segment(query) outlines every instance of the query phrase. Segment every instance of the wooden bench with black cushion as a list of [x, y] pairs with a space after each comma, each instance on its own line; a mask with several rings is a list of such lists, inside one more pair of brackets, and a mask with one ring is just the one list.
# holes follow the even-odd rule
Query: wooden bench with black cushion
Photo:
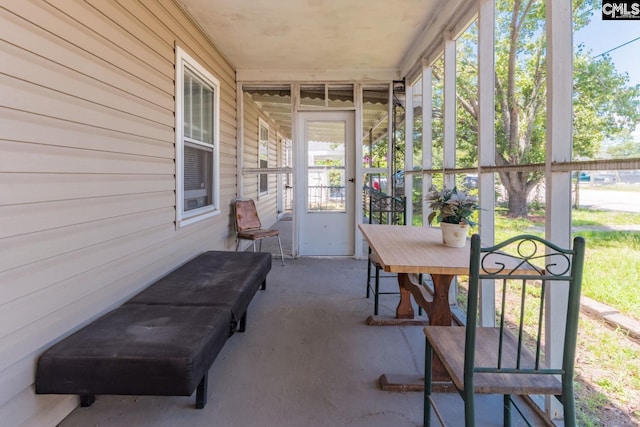
[[266, 276], [271, 269], [272, 257], [270, 253], [209, 251], [200, 255], [156, 282], [129, 300], [128, 303], [157, 305], [167, 304], [182, 306], [223, 306], [229, 308], [232, 314], [232, 334], [236, 329], [243, 333], [245, 329], [247, 308], [259, 288], [266, 289]]
[[244, 331], [247, 308], [258, 289], [266, 287], [266, 277], [271, 268], [271, 253], [209, 251], [200, 255], [165, 276], [122, 305], [62, 340], [46, 351], [39, 359], [36, 370], [35, 388], [37, 394], [77, 394], [81, 396], [81, 406], [91, 406], [97, 394], [189, 396], [196, 390], [196, 408], [203, 408], [206, 404], [207, 372], [229, 336], [237, 329]]

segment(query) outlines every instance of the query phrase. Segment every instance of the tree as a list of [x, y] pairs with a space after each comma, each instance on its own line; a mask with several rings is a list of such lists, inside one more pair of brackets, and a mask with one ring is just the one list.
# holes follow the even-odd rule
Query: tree
[[[546, 137], [546, 63], [545, 6], [544, 0], [497, 0], [496, 5], [495, 79], [496, 117], [496, 162], [498, 166], [519, 165], [544, 162]], [[574, 54], [574, 156], [591, 157], [599, 150], [601, 141], [613, 138], [633, 128], [640, 119], [640, 86], [628, 87], [628, 75], [618, 73], [608, 55], [593, 59], [581, 46]], [[457, 72], [458, 126], [458, 154], [466, 162], [477, 161], [477, 122], [478, 118], [476, 32], [473, 28], [459, 39]], [[500, 180], [508, 195], [508, 212], [510, 216], [526, 216], [528, 195], [545, 177], [541, 172], [500, 172]], [[599, 9], [599, 0], [574, 0], [574, 31], [588, 23], [593, 12]], [[438, 71], [434, 69], [434, 76], [438, 79]]]
[[603, 147], [605, 152], [608, 157], [617, 159], [640, 158], [640, 143], [633, 140], [630, 134], [627, 134], [606, 143], [606, 147]]

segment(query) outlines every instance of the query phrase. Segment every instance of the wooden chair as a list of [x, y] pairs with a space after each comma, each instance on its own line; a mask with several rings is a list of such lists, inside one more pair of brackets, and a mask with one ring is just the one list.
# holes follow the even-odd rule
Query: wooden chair
[[259, 251], [261, 251], [262, 239], [269, 237], [277, 237], [283, 267], [284, 265], [284, 256], [281, 241], [279, 234], [279, 230], [275, 229], [263, 229], [260, 221], [254, 201], [250, 199], [246, 200], [234, 200], [234, 206], [235, 224], [237, 241], [235, 250], [238, 251], [241, 240], [248, 240], [252, 241], [254, 253], [256, 250], [256, 241], [259, 241]]
[[[511, 425], [511, 395], [555, 395], [564, 405], [564, 426], [576, 426], [573, 382], [582, 275], [585, 247], [584, 238], [576, 237], [573, 241], [573, 249], [562, 249], [551, 243], [535, 236], [526, 235], [515, 237], [493, 247], [481, 248], [480, 236], [474, 235], [471, 240], [469, 287], [466, 327], [428, 326], [424, 328], [426, 339], [425, 372], [424, 426], [430, 426], [432, 408], [442, 424], [443, 420], [432, 399], [433, 357], [435, 353], [464, 401], [465, 425], [470, 427], [475, 425], [474, 397], [476, 393], [503, 395], [504, 409], [504, 425]], [[549, 368], [543, 364], [544, 311], [548, 303], [544, 293], [555, 287], [568, 291], [568, 298], [554, 303], [559, 304], [565, 301], [566, 312], [562, 367]], [[479, 283], [492, 279], [496, 286], [496, 327], [478, 327]]]
[[[389, 196], [380, 191], [367, 187], [368, 193], [368, 206], [365, 207], [368, 214], [368, 219], [370, 224], [389, 224], [406, 225], [406, 198]], [[369, 298], [372, 292], [374, 296], [374, 315], [378, 315], [379, 309], [379, 295], [398, 295], [400, 291], [380, 291], [380, 283], [381, 279], [397, 279], [396, 275], [380, 275], [381, 265], [375, 255], [369, 247], [367, 270], [366, 297]], [[376, 270], [372, 275], [372, 266]], [[371, 284], [371, 279], [374, 279], [374, 285]]]

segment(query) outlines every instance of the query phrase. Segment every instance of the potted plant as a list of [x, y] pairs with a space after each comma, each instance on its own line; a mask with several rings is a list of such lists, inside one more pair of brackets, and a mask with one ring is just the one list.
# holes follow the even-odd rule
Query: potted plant
[[479, 208], [477, 196], [472, 196], [462, 190], [456, 188], [439, 190], [433, 185], [424, 199], [430, 203], [429, 207], [432, 211], [428, 218], [428, 223], [431, 224], [435, 218], [439, 222], [443, 235], [443, 245], [453, 247], [464, 247], [469, 228], [476, 225], [471, 216]]

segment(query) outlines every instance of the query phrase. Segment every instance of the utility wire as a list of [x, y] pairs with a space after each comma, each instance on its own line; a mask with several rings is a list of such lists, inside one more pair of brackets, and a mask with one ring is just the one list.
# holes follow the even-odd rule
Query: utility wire
[[593, 59], [594, 59], [607, 54], [622, 47], [634, 42], [638, 40], [640, 40], [640, 36], [636, 38], [626, 42], [609, 50], [599, 54], [593, 57]]

